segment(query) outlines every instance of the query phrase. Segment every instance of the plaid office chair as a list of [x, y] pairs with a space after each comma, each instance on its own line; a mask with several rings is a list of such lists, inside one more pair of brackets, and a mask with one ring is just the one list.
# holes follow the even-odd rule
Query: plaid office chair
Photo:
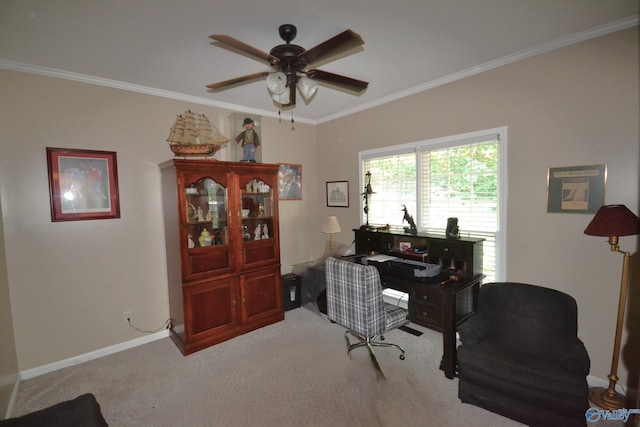
[[[378, 336], [384, 341], [383, 333], [409, 323], [407, 309], [383, 302], [381, 281], [378, 270], [373, 266], [367, 266], [330, 257], [326, 259], [327, 305], [327, 312], [329, 319], [348, 329], [344, 334], [349, 354], [355, 348], [366, 346], [375, 365], [379, 368], [372, 346], [394, 347], [400, 350], [400, 359], [404, 360], [405, 350], [399, 345], [374, 341]], [[349, 333], [360, 341], [352, 345], [349, 340]]]

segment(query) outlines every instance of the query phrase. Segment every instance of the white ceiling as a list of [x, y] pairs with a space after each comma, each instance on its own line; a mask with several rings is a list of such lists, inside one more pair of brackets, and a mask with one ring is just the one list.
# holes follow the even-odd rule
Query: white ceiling
[[299, 33], [294, 43], [308, 49], [349, 28], [362, 36], [366, 44], [352, 53], [321, 64], [317, 68], [370, 82], [368, 89], [359, 96], [326, 86], [321, 87], [312, 102], [306, 105], [300, 97], [293, 112], [296, 120], [318, 123], [373, 106], [491, 68], [592, 37], [637, 25], [640, 2], [636, 0], [271, 0], [217, 0], [0, 0], [0, 68], [32, 72], [162, 95], [254, 114], [277, 116], [278, 108], [268, 95], [265, 82], [259, 81], [216, 93], [208, 93], [204, 85], [246, 74], [269, 70], [257, 61], [212, 45], [211, 34], [226, 34], [267, 52], [281, 41], [277, 28], [284, 23], [296, 24]]

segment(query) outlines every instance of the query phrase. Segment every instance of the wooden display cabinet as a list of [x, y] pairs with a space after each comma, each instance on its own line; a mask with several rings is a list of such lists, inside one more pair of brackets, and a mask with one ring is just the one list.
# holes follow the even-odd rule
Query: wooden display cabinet
[[250, 331], [284, 319], [281, 291], [277, 190], [278, 165], [226, 162], [214, 160], [175, 160], [161, 164], [166, 238], [170, 312], [172, 327], [170, 336], [182, 353], [186, 355]]

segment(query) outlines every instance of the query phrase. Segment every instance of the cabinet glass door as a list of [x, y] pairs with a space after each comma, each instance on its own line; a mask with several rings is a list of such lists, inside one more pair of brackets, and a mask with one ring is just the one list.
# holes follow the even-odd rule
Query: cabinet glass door
[[274, 188], [265, 180], [258, 178], [244, 180], [240, 179], [241, 205], [240, 217], [241, 215], [240, 231], [242, 238], [242, 263], [245, 267], [249, 265], [255, 266], [264, 262], [272, 262], [275, 258], [275, 247]]
[[265, 182], [259, 179], [253, 179], [247, 183], [242, 191], [242, 197], [241, 222], [243, 241], [249, 241], [265, 240], [273, 238], [273, 188]]
[[227, 189], [221, 184], [210, 178], [203, 178], [185, 188], [186, 208], [186, 234], [189, 265], [187, 270], [189, 275], [230, 268], [228, 225], [227, 223], [228, 199]]

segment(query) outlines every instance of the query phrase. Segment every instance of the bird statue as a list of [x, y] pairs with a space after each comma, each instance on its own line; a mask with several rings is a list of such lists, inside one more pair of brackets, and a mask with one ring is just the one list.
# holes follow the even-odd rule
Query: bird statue
[[402, 211], [404, 212], [403, 221], [403, 222], [406, 221], [409, 225], [409, 227], [404, 227], [405, 232], [413, 235], [417, 234], [417, 228], [413, 218], [408, 212], [406, 205], [402, 205], [403, 207]]

